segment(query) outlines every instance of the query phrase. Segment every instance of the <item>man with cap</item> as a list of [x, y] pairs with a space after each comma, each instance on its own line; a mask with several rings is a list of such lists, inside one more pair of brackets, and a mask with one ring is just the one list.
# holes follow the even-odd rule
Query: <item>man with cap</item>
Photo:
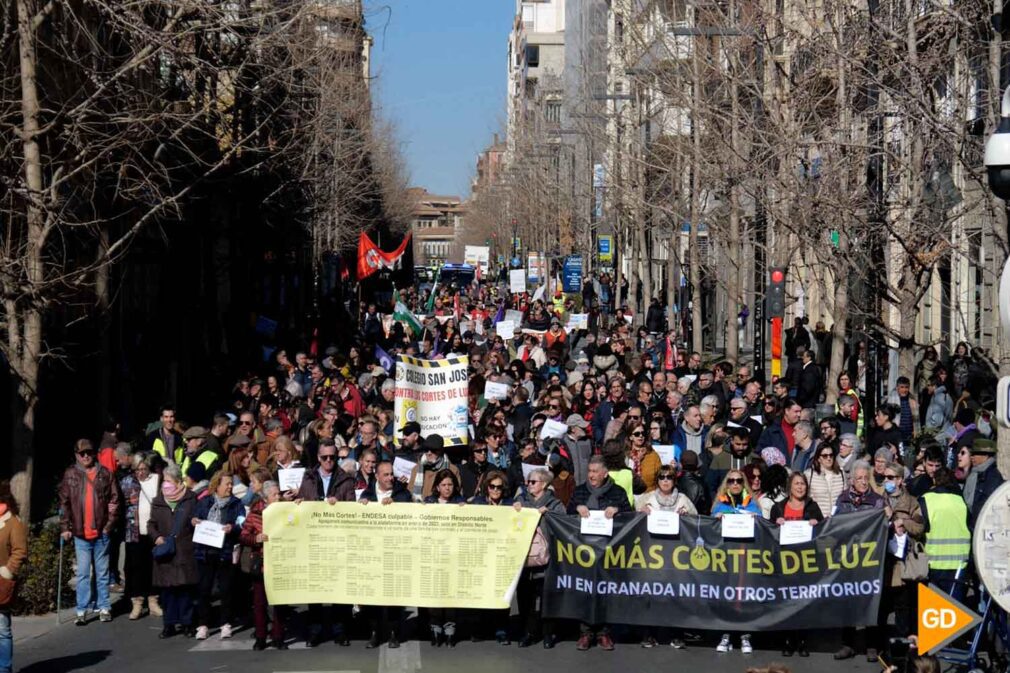
[[578, 414], [570, 414], [565, 421], [568, 427], [568, 431], [562, 440], [573, 462], [573, 474], [576, 487], [586, 482], [588, 472], [588, 462], [593, 452], [593, 445], [591, 439], [588, 435], [590, 424], [584, 417]]
[[966, 447], [970, 449], [977, 438], [982, 437], [976, 427], [976, 420], [975, 413], [966, 406], [957, 411], [953, 422], [954, 434], [950, 441], [948, 448], [947, 466], [954, 468], [959, 450]]
[[402, 437], [399, 445], [396, 450], [397, 454], [413, 462], [417, 462], [420, 457], [419, 453], [420, 449], [420, 437], [421, 427], [419, 423], [412, 421], [405, 424], [401, 430]]
[[461, 481], [461, 475], [456, 465], [452, 464], [445, 452], [444, 439], [440, 434], [431, 434], [423, 440], [421, 447], [422, 451], [421, 459], [413, 469], [406, 486], [416, 495], [425, 498], [432, 494], [434, 486], [434, 478], [437, 472], [442, 469], [448, 469], [453, 472], [458, 482]]
[[205, 428], [198, 426], [192, 426], [183, 433], [184, 446], [185, 450], [181, 466], [184, 475], [188, 472], [190, 466], [197, 462], [203, 465], [207, 475], [213, 475], [216, 471], [221, 462], [221, 456], [204, 445], [208, 432]]
[[996, 453], [996, 444], [994, 440], [979, 437], [968, 449], [970, 453], [970, 471], [965, 479], [963, 495], [969, 510], [969, 527], [973, 529], [976, 520], [984, 503], [1001, 484], [1005, 481], [997, 468], [995, 457]]

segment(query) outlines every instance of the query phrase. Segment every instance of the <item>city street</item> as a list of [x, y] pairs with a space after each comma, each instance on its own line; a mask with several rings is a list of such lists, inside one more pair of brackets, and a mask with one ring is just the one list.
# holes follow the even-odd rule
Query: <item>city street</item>
[[248, 629], [238, 632], [231, 641], [222, 641], [214, 637], [201, 643], [184, 639], [158, 640], [159, 622], [148, 618], [133, 623], [120, 616], [111, 624], [90, 623], [86, 628], [67, 623], [42, 636], [21, 641], [15, 621], [15, 670], [25, 673], [62, 673], [72, 671], [142, 670], [151, 673], [196, 673], [213, 672], [272, 673], [277, 672], [326, 673], [359, 671], [363, 673], [400, 673], [420, 671], [483, 673], [516, 673], [536, 670], [596, 672], [654, 670], [702, 670], [708, 673], [741, 673], [748, 668], [781, 661], [796, 672], [838, 673], [880, 671], [879, 666], [859, 658], [837, 663], [827, 651], [814, 651], [809, 659], [785, 658], [755, 636], [756, 653], [745, 657], [738, 652], [717, 655], [712, 646], [695, 646], [678, 652], [666, 646], [645, 650], [636, 643], [619, 643], [613, 653], [594, 649], [584, 653], [576, 651], [573, 639], [562, 643], [552, 651], [545, 651], [539, 644], [528, 649], [498, 646], [494, 642], [462, 643], [452, 650], [431, 648], [427, 641], [408, 640], [397, 649], [366, 650], [364, 641], [356, 640], [346, 649], [329, 642], [314, 649], [306, 649], [300, 641], [290, 643], [291, 649], [283, 653], [272, 649], [261, 652], [252, 652]]

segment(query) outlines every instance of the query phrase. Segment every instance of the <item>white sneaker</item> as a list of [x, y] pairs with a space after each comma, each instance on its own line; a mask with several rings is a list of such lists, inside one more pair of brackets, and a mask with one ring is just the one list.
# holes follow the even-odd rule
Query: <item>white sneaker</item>
[[207, 626], [199, 626], [196, 631], [195, 640], [206, 640], [209, 634], [209, 630]]
[[223, 624], [220, 630], [220, 637], [222, 640], [231, 638], [233, 634], [232, 630], [232, 626], [229, 624]]
[[716, 648], [716, 651], [720, 653], [726, 653], [732, 651], [733, 647], [730, 638], [730, 634], [723, 634], [721, 639], [719, 643]]
[[745, 634], [741, 636], [741, 650], [742, 654], [750, 654], [754, 651], [750, 642], [749, 634]]

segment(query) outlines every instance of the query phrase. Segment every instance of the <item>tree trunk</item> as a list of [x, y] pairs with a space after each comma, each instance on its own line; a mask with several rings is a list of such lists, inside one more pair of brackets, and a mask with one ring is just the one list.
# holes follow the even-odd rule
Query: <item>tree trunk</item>
[[[844, 353], [847, 328], [847, 316], [849, 300], [848, 295], [848, 277], [846, 273], [835, 272], [835, 297], [833, 311], [834, 321], [831, 332], [831, 353], [827, 378], [827, 387], [825, 399], [825, 403], [832, 404], [836, 403], [839, 391], [837, 380], [844, 367]], [[839, 237], [839, 258], [846, 259], [849, 250], [847, 230], [841, 230]]]
[[[30, 288], [41, 287], [43, 269], [42, 252], [45, 242], [42, 159], [38, 140], [40, 108], [36, 80], [36, 58], [34, 33], [32, 23], [35, 11], [28, 0], [17, 0], [22, 117], [21, 132], [27, 193], [25, 219], [27, 230], [24, 255], [25, 279]], [[33, 460], [34, 419], [37, 395], [42, 323], [40, 310], [31, 304], [24, 306], [15, 305], [8, 315], [8, 336], [12, 363], [18, 382], [14, 413], [13, 476], [11, 482], [12, 493], [19, 503], [22, 518], [30, 522]]]
[[696, 36], [692, 45], [693, 86], [691, 131], [692, 135], [692, 154], [689, 237], [689, 265], [691, 300], [692, 350], [701, 354], [703, 349], [700, 260], [698, 253], [699, 239], [698, 234], [701, 205], [700, 201], [701, 179], [701, 136], [698, 107], [701, 95], [701, 83], [700, 66]]
[[639, 316], [644, 318], [647, 308], [651, 304], [652, 290], [651, 267], [651, 254], [649, 246], [649, 238], [648, 233], [645, 229], [644, 222], [639, 223], [638, 235], [639, 241], [638, 245], [640, 258], [642, 263], [641, 270], [642, 296], [638, 306]]
[[[740, 224], [740, 191], [739, 182], [742, 176], [738, 172], [738, 163], [737, 158], [740, 154], [738, 121], [740, 117], [738, 89], [734, 75], [731, 84], [731, 149], [729, 231], [729, 256], [727, 291], [728, 296], [726, 322], [726, 359], [736, 364], [739, 359], [739, 335], [737, 325], [737, 316], [742, 302], [741, 293], [741, 247]], [[730, 2], [730, 18], [735, 22], [735, 2]]]

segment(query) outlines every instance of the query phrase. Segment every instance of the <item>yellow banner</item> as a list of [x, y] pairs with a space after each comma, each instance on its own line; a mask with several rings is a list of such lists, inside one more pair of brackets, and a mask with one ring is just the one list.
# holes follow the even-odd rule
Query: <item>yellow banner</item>
[[509, 607], [541, 514], [535, 510], [475, 505], [373, 504], [309, 502], [275, 503], [264, 510], [264, 531], [269, 538], [265, 545], [264, 576], [269, 604], [308, 604], [312, 603], [498, 609]]

